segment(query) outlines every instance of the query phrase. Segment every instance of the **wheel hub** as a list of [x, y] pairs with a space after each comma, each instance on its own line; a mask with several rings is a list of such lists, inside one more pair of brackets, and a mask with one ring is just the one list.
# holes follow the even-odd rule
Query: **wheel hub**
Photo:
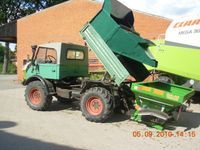
[[86, 103], [86, 108], [89, 113], [93, 115], [98, 115], [102, 113], [103, 109], [103, 103], [100, 98], [96, 97], [92, 97], [88, 99]]
[[37, 105], [41, 102], [41, 95], [40, 91], [36, 88], [32, 88], [34, 89], [31, 89], [29, 96], [29, 99], [32, 104]]

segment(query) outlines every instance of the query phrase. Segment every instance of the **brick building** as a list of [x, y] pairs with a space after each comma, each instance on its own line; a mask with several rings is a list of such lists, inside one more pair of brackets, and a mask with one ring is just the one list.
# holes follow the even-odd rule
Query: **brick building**
[[[80, 44], [84, 44], [84, 42], [80, 36], [79, 31], [84, 24], [88, 21], [100, 10], [102, 6], [100, 3], [90, 0], [71, 0], [41, 11], [26, 17], [22, 18], [17, 21], [17, 54], [18, 66], [17, 70], [18, 74], [18, 79], [22, 80], [23, 76], [22, 69], [24, 60], [31, 56], [32, 52], [31, 51], [31, 45], [36, 44], [41, 44], [51, 42], [64, 42], [68, 43], [68, 42]], [[172, 20], [158, 16], [146, 13], [133, 10], [134, 15], [135, 19], [135, 30], [140, 33], [142, 37], [150, 39], [155, 39], [161, 34], [165, 33], [166, 29]], [[95, 55], [90, 52], [90, 62], [94, 64], [100, 65], [98, 61], [96, 60]], [[89, 66], [93, 68], [93, 65]]]

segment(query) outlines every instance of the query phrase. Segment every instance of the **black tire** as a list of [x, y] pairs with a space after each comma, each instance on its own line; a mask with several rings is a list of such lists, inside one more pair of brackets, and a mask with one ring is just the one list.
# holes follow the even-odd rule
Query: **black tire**
[[[105, 122], [105, 120], [109, 118], [113, 112], [113, 99], [111, 94], [107, 89], [100, 87], [93, 87], [95, 88], [91, 88], [84, 93], [81, 98], [80, 107], [81, 107], [82, 115], [88, 120], [94, 122]], [[97, 108], [95, 108], [96, 103], [98, 104]], [[93, 103], [95, 105], [92, 105], [92, 101]], [[95, 110], [93, 109], [97, 109], [97, 111]]]
[[162, 82], [174, 84], [174, 82], [172, 78], [170, 76], [166, 75], [159, 75], [157, 80]]
[[34, 110], [43, 111], [48, 110], [48, 109], [50, 106], [52, 102], [52, 96], [49, 96], [47, 90], [40, 81], [32, 81], [34, 82], [30, 82], [27, 86], [25, 92], [25, 99], [27, 103], [28, 106]]

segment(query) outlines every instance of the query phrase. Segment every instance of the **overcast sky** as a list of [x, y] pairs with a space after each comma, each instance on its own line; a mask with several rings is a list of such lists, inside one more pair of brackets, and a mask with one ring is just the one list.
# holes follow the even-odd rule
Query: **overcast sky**
[[[118, 0], [126, 5], [130, 8], [146, 12], [153, 14], [163, 16], [172, 19], [174, 19], [187, 16], [200, 15], [200, 0]], [[104, 1], [102, 0], [96, 0], [102, 2]]]

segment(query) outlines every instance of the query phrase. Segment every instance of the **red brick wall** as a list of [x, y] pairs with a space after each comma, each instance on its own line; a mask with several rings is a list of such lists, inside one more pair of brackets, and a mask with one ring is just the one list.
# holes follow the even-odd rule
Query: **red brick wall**
[[167, 28], [171, 22], [171, 20], [164, 18], [149, 14], [144, 13], [137, 11], [132, 11], [134, 12], [135, 22], [134, 27], [135, 25], [135, 30], [140, 33], [141, 36], [148, 39], [157, 39], [159, 35], [164, 34]]
[[[50, 42], [69, 42], [74, 43], [83, 44], [83, 41], [80, 36], [79, 31], [83, 25], [93, 17], [101, 8], [101, 4], [94, 2], [90, 0], [71, 0], [71, 1], [63, 3], [45, 10], [23, 18], [17, 21], [17, 53], [18, 79], [21, 80], [23, 79], [22, 66], [23, 68], [23, 60], [27, 58], [27, 54], [31, 56], [31, 45], [36, 44], [42, 44]], [[165, 32], [166, 29], [170, 22], [170, 21], [158, 17], [152, 16], [137, 12], [135, 12], [135, 27], [136, 31], [140, 32], [142, 36], [147, 38], [152, 39]], [[94, 54], [90, 54], [91, 58], [95, 58]]]

